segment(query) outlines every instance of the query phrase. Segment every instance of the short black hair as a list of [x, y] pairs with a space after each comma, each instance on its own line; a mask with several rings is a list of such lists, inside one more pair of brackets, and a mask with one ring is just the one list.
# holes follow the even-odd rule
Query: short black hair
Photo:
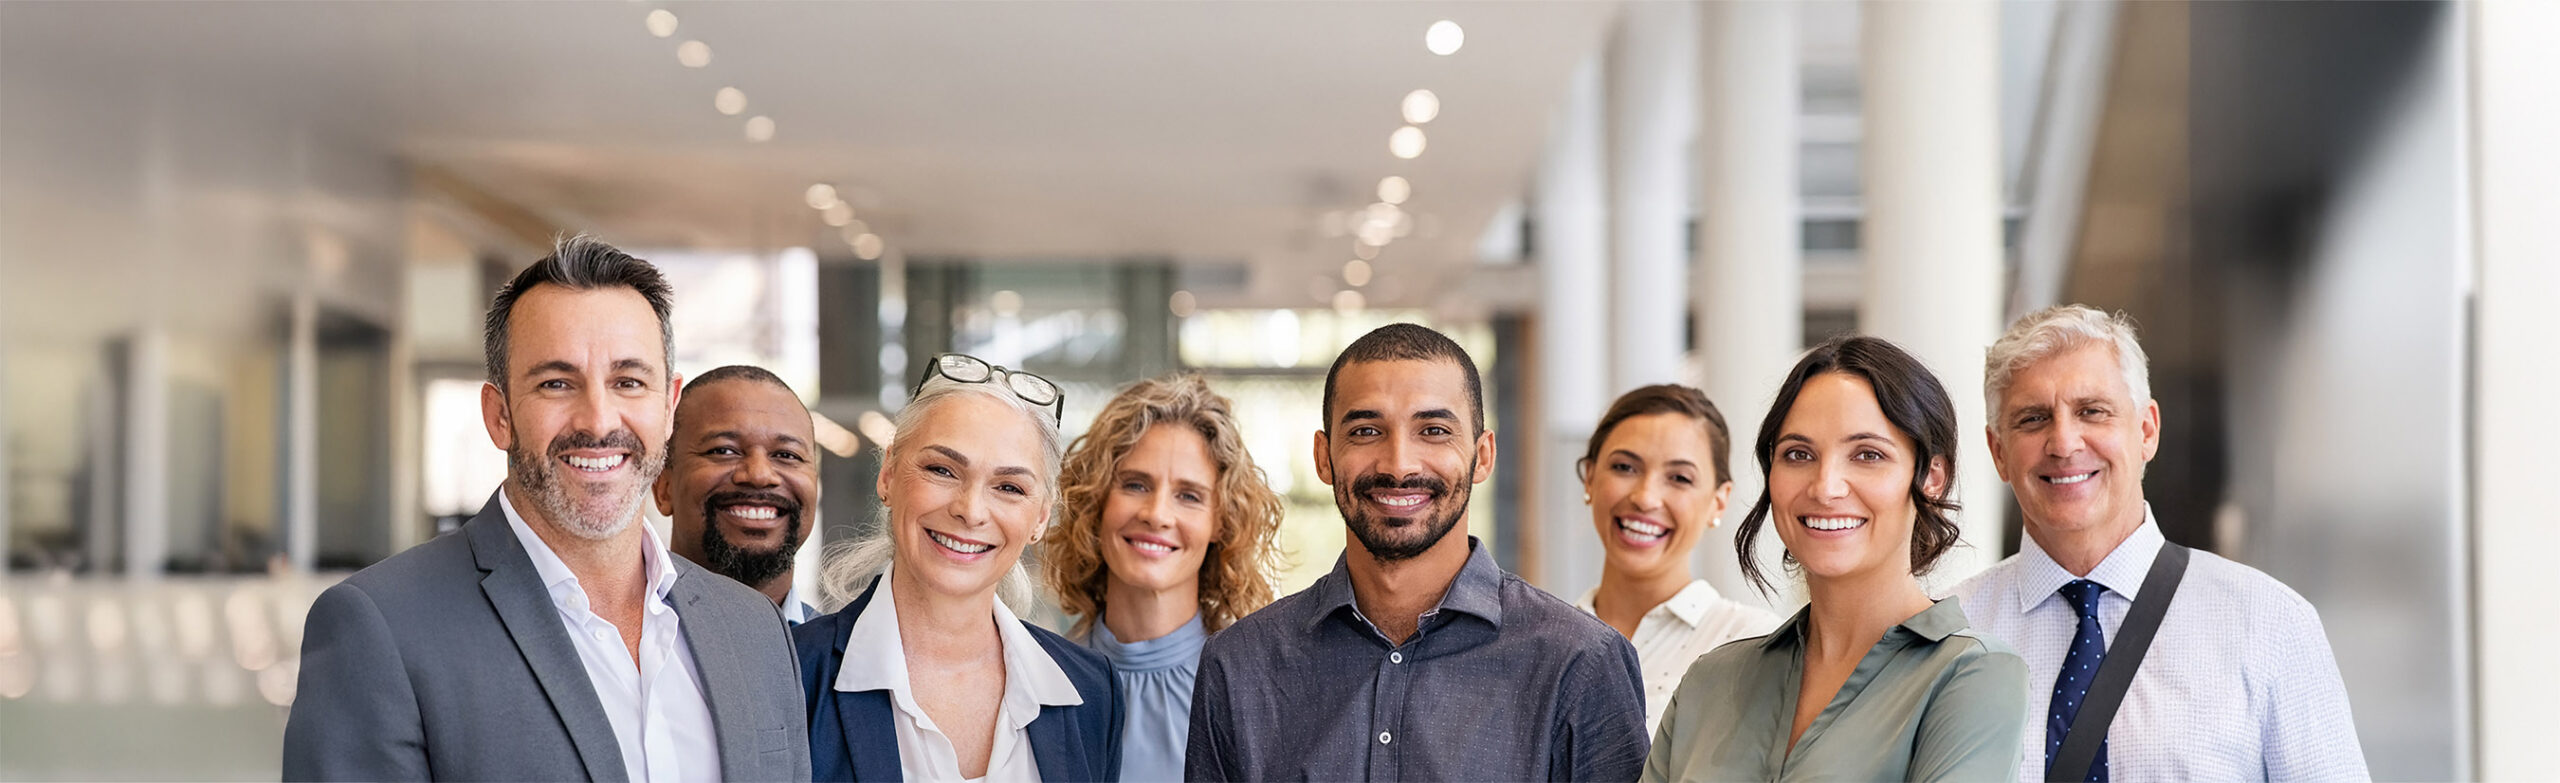
[[1331, 433], [1337, 378], [1344, 367], [1351, 363], [1407, 360], [1422, 361], [1448, 361], [1460, 367], [1464, 376], [1475, 436], [1486, 431], [1481, 379], [1478, 369], [1467, 352], [1452, 339], [1430, 328], [1410, 323], [1393, 323], [1374, 330], [1355, 340], [1338, 356], [1326, 375], [1322, 398], [1324, 432]]
[[713, 385], [731, 382], [749, 382], [766, 384], [781, 390], [798, 402], [798, 395], [782, 379], [766, 369], [751, 365], [726, 365], [689, 378], [683, 388], [684, 394], [680, 400], [670, 421], [670, 439], [683, 430], [683, 423], [694, 392]]
[[[1909, 492], [1917, 511], [1910, 547], [1910, 573], [1923, 575], [1960, 540], [1961, 529], [1948, 515], [1960, 505], [1949, 499], [1956, 485], [1957, 418], [1948, 392], [1923, 363], [1893, 343], [1876, 337], [1850, 335], [1831, 338], [1810, 350], [1787, 377], [1759, 431], [1755, 452], [1764, 476], [1763, 491], [1734, 536], [1743, 574], [1766, 595], [1772, 588], [1753, 557], [1753, 544], [1772, 511], [1772, 498], [1766, 484], [1783, 422], [1809, 379], [1828, 373], [1850, 374], [1867, 381], [1886, 420], [1912, 442], [1916, 453]], [[1945, 491], [1932, 497], [1925, 488], [1931, 465], [1938, 460], [1945, 461]]]
[[498, 290], [489, 308], [484, 325], [485, 369], [488, 381], [504, 392], [507, 388], [509, 325], [514, 305], [523, 294], [544, 283], [581, 291], [626, 287], [640, 294], [652, 309], [661, 331], [664, 369], [672, 370], [671, 286], [654, 266], [586, 234], [558, 239], [551, 254], [531, 264]]

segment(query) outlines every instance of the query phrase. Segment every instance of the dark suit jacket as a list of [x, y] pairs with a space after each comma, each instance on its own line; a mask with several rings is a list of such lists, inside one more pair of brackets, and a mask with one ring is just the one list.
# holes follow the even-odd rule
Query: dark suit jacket
[[[461, 528], [368, 567], [322, 593], [308, 614], [296, 700], [285, 733], [282, 774], [285, 780], [624, 780], [627, 774], [614, 732], [551, 598], [494, 496], [481, 512]], [[715, 729], [721, 774], [726, 781], [809, 780], [804, 708], [791, 679], [796, 667], [788, 634], [770, 599], [676, 557], [677, 578], [669, 597], [694, 660]]]
[[[903, 777], [889, 690], [838, 692], [833, 687], [854, 623], [878, 591], [876, 577], [872, 586], [839, 612], [814, 619], [793, 629], [810, 722], [808, 736], [815, 779], [823, 781], [901, 781]], [[1067, 675], [1084, 702], [1074, 706], [1046, 706], [1026, 728], [1041, 780], [1049, 783], [1118, 780], [1123, 716], [1117, 680], [1104, 658], [1036, 625], [1023, 625]]]

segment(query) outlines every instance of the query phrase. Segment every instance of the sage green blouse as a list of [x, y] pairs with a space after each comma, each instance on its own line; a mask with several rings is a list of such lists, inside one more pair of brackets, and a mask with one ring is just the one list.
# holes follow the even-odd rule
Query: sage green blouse
[[1770, 634], [1730, 642], [1697, 659], [1674, 694], [1646, 761], [1642, 781], [1818, 780], [1927, 781], [2017, 781], [2028, 690], [2025, 662], [2005, 644], [1967, 630], [1967, 617], [1955, 598], [1947, 598], [1889, 630], [1862, 659], [1830, 703], [1816, 716], [1790, 754], [1788, 742], [1801, 686], [1809, 606]]

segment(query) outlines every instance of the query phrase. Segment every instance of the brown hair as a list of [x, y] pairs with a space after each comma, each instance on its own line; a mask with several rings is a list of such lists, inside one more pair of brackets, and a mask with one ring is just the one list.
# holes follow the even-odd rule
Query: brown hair
[[[1926, 574], [1943, 555], [1960, 541], [1961, 529], [1947, 514], [1960, 506], [1949, 498], [1956, 482], [1957, 420], [1948, 392], [1920, 361], [1887, 340], [1865, 336], [1842, 336], [1828, 340], [1808, 351], [1787, 377], [1761, 427], [1754, 450], [1766, 479], [1785, 418], [1810, 378], [1829, 373], [1849, 374], [1867, 381], [1886, 420], [1912, 442], [1916, 459], [1908, 493], [1917, 511], [1910, 547], [1910, 573]], [[1765, 594], [1772, 588], [1753, 557], [1753, 544], [1772, 511], [1772, 497], [1765, 485], [1734, 539], [1744, 575]], [[1939, 460], [1944, 462], [1944, 489], [1934, 496], [1925, 489], [1930, 470]], [[1793, 564], [1791, 552], [1783, 560]]]
[[1711, 489], [1732, 480], [1729, 455], [1731, 447], [1727, 424], [1719, 409], [1699, 389], [1675, 384], [1656, 384], [1638, 388], [1619, 397], [1606, 412], [1590, 437], [1585, 454], [1576, 463], [1577, 473], [1586, 481], [1607, 439], [1618, 425], [1633, 417], [1661, 413], [1676, 413], [1702, 423], [1709, 437], [1716, 479], [1707, 486]]
[[1145, 380], [1127, 387], [1105, 405], [1090, 430], [1073, 442], [1059, 475], [1065, 510], [1044, 549], [1043, 579], [1059, 598], [1063, 611], [1077, 616], [1076, 633], [1087, 633], [1103, 612], [1108, 568], [1100, 553], [1100, 518], [1118, 466], [1150, 427], [1161, 424], [1189, 427], [1203, 437], [1216, 470], [1214, 519], [1217, 532], [1200, 570], [1199, 609], [1204, 626], [1213, 633], [1273, 600], [1273, 579], [1281, 564], [1274, 540], [1285, 506], [1244, 447], [1228, 400], [1212, 391], [1201, 375], [1186, 372]]

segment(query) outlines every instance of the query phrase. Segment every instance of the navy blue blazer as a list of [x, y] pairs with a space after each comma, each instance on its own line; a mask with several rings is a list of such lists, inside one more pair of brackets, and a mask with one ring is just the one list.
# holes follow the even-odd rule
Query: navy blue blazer
[[[845, 657], [851, 629], [878, 590], [876, 577], [872, 586], [840, 611], [810, 620], [793, 630], [808, 709], [814, 781], [902, 781], [903, 774], [893, 721], [894, 708], [889, 690], [838, 692], [832, 687]], [[1075, 706], [1046, 706], [1026, 728], [1041, 780], [1051, 782], [1118, 781], [1124, 713], [1117, 680], [1103, 657], [1027, 621], [1024, 626], [1065, 673], [1084, 702]]]

